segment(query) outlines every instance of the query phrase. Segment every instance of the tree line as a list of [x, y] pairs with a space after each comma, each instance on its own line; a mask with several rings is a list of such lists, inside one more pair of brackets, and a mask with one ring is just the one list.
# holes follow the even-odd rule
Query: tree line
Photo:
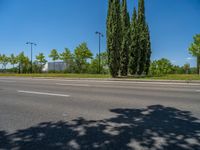
[[108, 6], [107, 21], [107, 41], [108, 61], [110, 72], [112, 77], [132, 75], [140, 75], [145, 74], [146, 76], [149, 72], [151, 52], [151, 46], [149, 29], [148, 25], [146, 21], [145, 12], [145, 4], [144, 0], [139, 0], [138, 7], [138, 12], [135, 7], [134, 9], [131, 21], [129, 14], [127, 10], [127, 4], [126, 0], [109, 0]]
[[[99, 56], [93, 57], [93, 55], [89, 49], [88, 48], [86, 43], [82, 43], [75, 49], [73, 54], [68, 48], [65, 48], [63, 52], [59, 53], [56, 49], [52, 49], [49, 55], [49, 56], [54, 63], [55, 65], [56, 61], [60, 60], [66, 63], [67, 65], [66, 69], [59, 73], [91, 73], [95, 74], [99, 73]], [[152, 61], [150, 65], [149, 72], [149, 76], [160, 76], [168, 74], [194, 74], [198, 73], [198, 69], [195, 67], [190, 67], [190, 64], [187, 63], [182, 66], [173, 65], [169, 60], [165, 58], [160, 58], [162, 59]], [[12, 53], [9, 57], [4, 54], [0, 55], [0, 63], [2, 67], [1, 71], [7, 72], [24, 73], [31, 73], [31, 63], [28, 57], [26, 56], [25, 55], [23, 51], [16, 56]], [[33, 67], [33, 72], [36, 73], [42, 73], [42, 70], [47, 62], [45, 55], [43, 53], [39, 53], [35, 58], [36, 58], [32, 65]], [[100, 54], [101, 62], [101, 73], [105, 74], [109, 74], [108, 63], [108, 59], [107, 52], [104, 52]], [[11, 69], [6, 69], [6, 66], [9, 64], [13, 65]], [[54, 70], [49, 70], [50, 73], [53, 72], [55, 73], [55, 67]], [[92, 59], [89, 62], [88, 59]]]
[[162, 59], [152, 61], [150, 66], [149, 75], [152, 76], [160, 76], [168, 74], [196, 74], [197, 72], [197, 71], [196, 67], [190, 67], [190, 65], [191, 64], [187, 63], [182, 66], [175, 65], [170, 62], [171, 61], [165, 58], [160, 58]]
[[[54, 70], [49, 70], [49, 72], [56, 72], [55, 66], [56, 62], [56, 61], [61, 60], [61, 61], [66, 63], [66, 67], [64, 71], [64, 72], [69, 73], [95, 73], [93, 74], [99, 73], [98, 67], [99, 65], [99, 57], [98, 53], [94, 58], [93, 54], [89, 48], [88, 49], [87, 43], [84, 42], [79, 45], [75, 48], [74, 52], [72, 52], [67, 48], [61, 53], [59, 53], [56, 49], [52, 49], [49, 55], [48, 55], [54, 63]], [[0, 54], [0, 64], [2, 65], [2, 69], [0, 69], [0, 70], [5, 72], [8, 71], [17, 73], [31, 73], [31, 62], [29, 58], [23, 53], [25, 52], [22, 52], [17, 55], [12, 54], [9, 56], [4, 55], [6, 54]], [[33, 69], [33, 73], [41, 73], [44, 66], [47, 62], [46, 57], [43, 53], [39, 53], [39, 54], [35, 56], [35, 60], [32, 65]], [[101, 73], [108, 73], [107, 58], [107, 54], [108, 53], [104, 52], [100, 54], [101, 63], [100, 65], [101, 69]], [[11, 69], [7, 69], [7, 67], [8, 63], [9, 64], [13, 65]]]

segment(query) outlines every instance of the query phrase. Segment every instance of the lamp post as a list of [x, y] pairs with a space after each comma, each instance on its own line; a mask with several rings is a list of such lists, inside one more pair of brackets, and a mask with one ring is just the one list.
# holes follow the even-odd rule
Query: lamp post
[[33, 46], [36, 46], [38, 44], [31, 42], [27, 42], [26, 44], [31, 46], [31, 74], [33, 72], [32, 67], [32, 56]]
[[100, 65], [101, 61], [100, 53], [101, 47], [101, 37], [105, 36], [100, 32], [96, 31], [95, 33], [98, 35], [99, 39], [99, 70], [98, 70], [100, 75], [101, 71], [101, 63]]

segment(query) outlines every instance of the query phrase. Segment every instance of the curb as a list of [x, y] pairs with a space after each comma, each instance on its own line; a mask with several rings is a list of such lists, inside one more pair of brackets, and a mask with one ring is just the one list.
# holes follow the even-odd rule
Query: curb
[[200, 80], [161, 80], [157, 79], [159, 80], [155, 79], [119, 79], [115, 78], [117, 79], [111, 78], [71, 78], [55, 77], [29, 77], [27, 78], [38, 79], [56, 79], [71, 80], [83, 80], [88, 81], [86, 80], [93, 81], [91, 80], [106, 81], [114, 81], [118, 82], [116, 81], [132, 82], [157, 82], [172, 83], [199, 83], [200, 85]]
[[67, 78], [63, 77], [23, 77], [11, 76], [7, 77], [5, 76], [1, 76], [0, 79], [1, 77], [4, 78], [2, 77], [11, 78], [23, 78], [38, 79], [56, 79], [71, 80], [83, 80], [88, 81], [86, 80], [90, 81], [94, 80], [103, 81], [114, 81], [118, 82], [116, 81], [132, 82], [156, 82], [171, 83], [199, 83], [200, 85], [200, 80], [161, 80], [157, 79], [159, 80], [155, 79], [128, 79], [112, 78], [69, 78], [65, 77]]

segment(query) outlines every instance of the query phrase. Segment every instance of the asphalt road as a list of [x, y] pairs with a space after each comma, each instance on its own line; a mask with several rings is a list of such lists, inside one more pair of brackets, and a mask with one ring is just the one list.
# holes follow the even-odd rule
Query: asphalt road
[[157, 150], [166, 149], [181, 149], [185, 150], [192, 149], [200, 149], [200, 84], [190, 83], [174, 83], [115, 81], [83, 80], [50, 79], [12, 78], [0, 77], [0, 150], [20, 149], [29, 150], [47, 149], [48, 150], [62, 149], [73, 150], [79, 149], [88, 150], [96, 149], [110, 150], [153, 149]]

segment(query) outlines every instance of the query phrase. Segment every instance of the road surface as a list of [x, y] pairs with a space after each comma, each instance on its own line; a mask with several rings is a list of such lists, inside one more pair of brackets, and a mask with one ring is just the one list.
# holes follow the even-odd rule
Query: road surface
[[164, 149], [200, 149], [200, 84], [192, 83], [175, 83], [114, 81], [57, 79], [27, 78], [11, 78], [1, 77], [0, 80], [0, 150], [21, 149], [42, 150], [46, 149], [49, 150], [60, 149], [75, 150], [79, 149], [88, 150], [95, 149], [112, 150], [153, 149], [157, 150]]

